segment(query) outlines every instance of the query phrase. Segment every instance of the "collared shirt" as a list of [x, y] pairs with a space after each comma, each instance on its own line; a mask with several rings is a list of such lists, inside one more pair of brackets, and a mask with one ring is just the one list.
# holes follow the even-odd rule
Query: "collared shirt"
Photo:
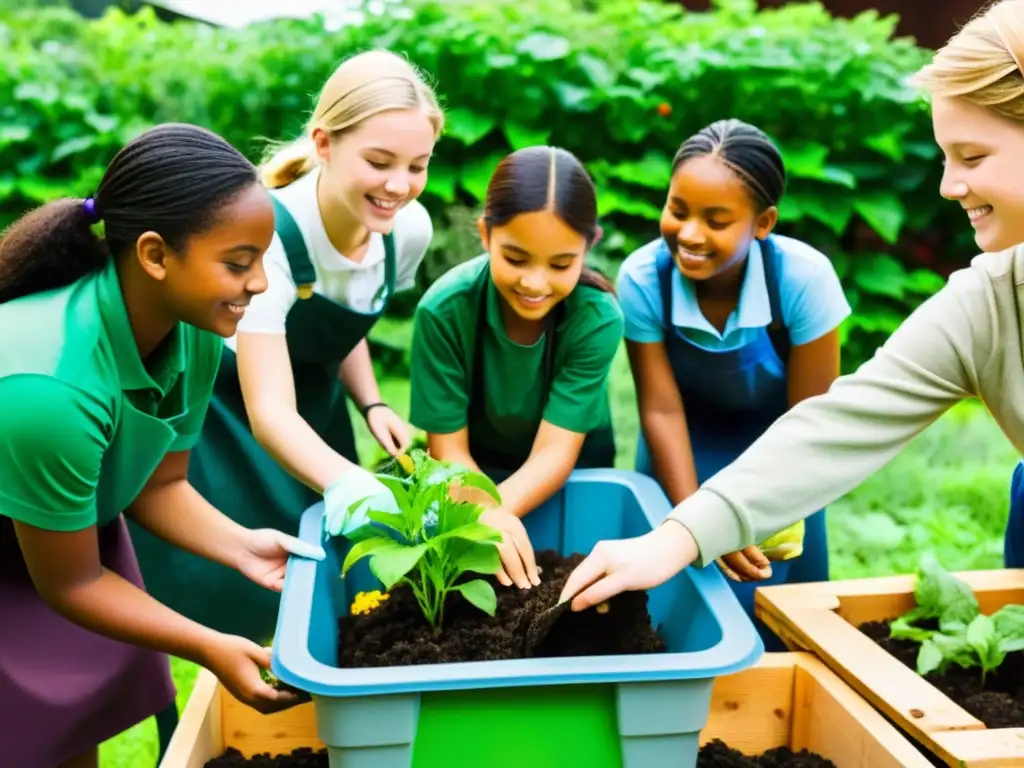
[[[850, 315], [851, 309], [833, 265], [825, 255], [805, 243], [788, 237], [776, 235], [774, 239], [781, 252], [778, 274], [780, 299], [783, 317], [794, 345], [806, 344], [834, 329]], [[771, 309], [760, 244], [754, 240], [749, 251], [738, 303], [721, 333], [711, 325], [699, 307], [694, 283], [673, 267], [671, 278], [672, 297], [671, 322], [687, 340], [700, 347], [714, 351], [730, 351], [750, 344], [771, 320]], [[662, 241], [658, 239], [645, 245], [628, 256], [620, 268], [617, 290], [625, 319], [625, 339], [641, 343], [654, 343], [662, 340], [664, 331], [663, 308], [655, 257]]]
[[[289, 210], [302, 236], [317, 277], [312, 287], [315, 292], [359, 312], [375, 312], [374, 299], [385, 280], [385, 250], [382, 234], [372, 232], [364, 257], [355, 262], [336, 249], [330, 240], [320, 212], [317, 192], [320, 170], [319, 166], [286, 187], [270, 191]], [[262, 261], [268, 278], [266, 291], [253, 297], [237, 328], [239, 332], [285, 334], [287, 314], [298, 298], [298, 289], [281, 239], [276, 233]], [[393, 227], [396, 262], [396, 292], [407, 290], [415, 285], [416, 274], [433, 236], [432, 222], [426, 209], [418, 200], [412, 200], [395, 214]], [[226, 341], [229, 348], [235, 349], [237, 338], [233, 336]]]
[[[490, 422], [477, 437], [487, 445], [501, 445], [528, 454], [541, 419], [572, 432], [585, 433], [611, 425], [608, 397], [608, 374], [622, 340], [622, 315], [614, 296], [601, 290], [578, 287], [564, 299], [564, 317], [556, 331], [557, 343], [550, 391], [543, 391], [539, 381], [544, 362], [545, 338], [531, 345], [519, 345], [507, 337], [502, 319], [499, 293], [484, 271], [489, 272], [489, 256], [484, 254], [452, 268], [430, 286], [416, 309], [411, 358], [411, 423], [427, 432], [450, 433], [468, 425], [476, 334], [483, 331], [483, 362], [486, 408]], [[482, 283], [488, 292], [486, 326], [478, 327]]]
[[915, 437], [961, 400], [975, 397], [984, 403], [1012, 445], [1024, 454], [1024, 244], [1005, 251], [977, 256], [968, 267], [952, 274], [945, 286], [913, 312], [869, 360], [853, 373], [838, 379], [827, 393], [803, 401], [779, 418], [749, 449], [675, 509], [670, 516], [691, 530], [700, 550], [699, 566], [759, 541], [835, 501], [885, 465]]
[[197, 441], [210, 399], [223, 347], [221, 336], [179, 323], [146, 364], [140, 357], [125, 307], [114, 260], [65, 288], [29, 295], [0, 306], [0, 514], [48, 530], [75, 530], [112, 521], [132, 502], [167, 451], [188, 450]]

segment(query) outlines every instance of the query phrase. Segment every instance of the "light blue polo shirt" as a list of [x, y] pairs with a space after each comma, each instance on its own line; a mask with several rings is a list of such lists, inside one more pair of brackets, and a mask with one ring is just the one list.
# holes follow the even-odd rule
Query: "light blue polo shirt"
[[[772, 235], [779, 254], [777, 275], [783, 318], [794, 346], [808, 343], [834, 329], [848, 317], [852, 311], [832, 262], [824, 254], [803, 242], [784, 236]], [[771, 320], [771, 309], [760, 242], [754, 240], [751, 245], [737, 307], [729, 316], [724, 330], [721, 334], [704, 316], [700, 310], [693, 281], [684, 277], [674, 265], [671, 274], [672, 286], [671, 319], [673, 324], [687, 340], [702, 348], [715, 351], [730, 351], [750, 344]], [[628, 256], [621, 265], [617, 281], [617, 293], [625, 320], [624, 336], [629, 342], [652, 343], [662, 341], [664, 330], [663, 307], [656, 267], [656, 252], [663, 242], [660, 238], [641, 247]]]

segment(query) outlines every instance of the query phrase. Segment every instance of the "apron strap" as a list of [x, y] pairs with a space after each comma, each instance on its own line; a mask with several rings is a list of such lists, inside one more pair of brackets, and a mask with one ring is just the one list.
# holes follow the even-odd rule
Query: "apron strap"
[[672, 285], [671, 280], [674, 270], [673, 260], [666, 244], [663, 240], [659, 245], [655, 255], [655, 266], [658, 278], [662, 303], [663, 329], [667, 331], [672, 331]]
[[385, 299], [389, 301], [394, 294], [397, 278], [397, 258], [393, 231], [383, 236], [383, 241], [385, 252], [385, 280], [381, 287], [377, 292], [374, 298], [375, 303]]
[[760, 241], [763, 263], [772, 319], [766, 329], [774, 349], [785, 367], [788, 361], [791, 344], [787, 327], [783, 316], [778, 275], [779, 268], [778, 263], [781, 253], [773, 238], [770, 234], [766, 239]]
[[306, 299], [312, 295], [312, 287], [316, 280], [316, 272], [308, 253], [305, 241], [294, 219], [282, 202], [276, 196], [271, 195], [275, 213], [275, 229], [282, 242], [288, 261], [293, 280], [296, 284], [299, 298]]

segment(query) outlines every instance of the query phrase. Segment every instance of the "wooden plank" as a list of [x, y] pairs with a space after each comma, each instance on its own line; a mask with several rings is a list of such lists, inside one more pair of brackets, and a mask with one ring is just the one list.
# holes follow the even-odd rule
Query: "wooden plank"
[[930, 763], [905, 737], [834, 673], [813, 657], [801, 654], [797, 658], [794, 683], [793, 727], [790, 746], [793, 750], [808, 749], [825, 757], [841, 768], [930, 768]]
[[176, 729], [158, 768], [203, 768], [208, 761], [220, 755], [225, 750], [221, 723], [222, 689], [216, 677], [207, 670], [201, 669]]
[[793, 686], [795, 654], [765, 654], [756, 666], [748, 670], [717, 678], [714, 683], [708, 721], [700, 735], [701, 745], [719, 737], [731, 747], [749, 755], [758, 754], [775, 747], [788, 745], [792, 717]]
[[[856, 626], [866, 621], [890, 620], [914, 606], [914, 575], [766, 587], [755, 591], [756, 615], [783, 639], [790, 649], [810, 651], [867, 700], [948, 765], [987, 768], [1024, 765], [1024, 729], [986, 729], [984, 724], [860, 632]], [[954, 573], [974, 590], [983, 613], [992, 613], [1008, 603], [1024, 603], [1024, 568]]]
[[1024, 728], [1007, 728], [978, 731], [954, 731], [933, 734], [933, 738], [946, 753], [953, 755], [958, 764], [964, 768], [1024, 768]]
[[788, 642], [812, 653], [823, 661], [859, 693], [902, 727], [921, 734], [939, 731], [983, 729], [984, 724], [946, 696], [911, 669], [889, 654], [870, 638], [833, 611], [797, 608], [791, 594], [781, 601], [775, 601], [771, 594], [758, 594], [758, 616], [768, 626], [786, 637]]
[[308, 747], [321, 750], [325, 745], [318, 739], [314, 706], [311, 701], [274, 714], [264, 715], [243, 704], [225, 691], [222, 700], [222, 725], [225, 745], [236, 748], [247, 758], [261, 753], [286, 754], [297, 748]]

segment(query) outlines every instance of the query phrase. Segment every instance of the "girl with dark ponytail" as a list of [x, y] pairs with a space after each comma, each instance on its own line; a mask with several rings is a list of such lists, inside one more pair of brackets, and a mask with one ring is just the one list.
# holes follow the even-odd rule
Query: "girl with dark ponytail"
[[[782, 155], [759, 128], [735, 119], [716, 121], [685, 141], [677, 152], [661, 221], [661, 236], [625, 259], [617, 281], [625, 319], [625, 336], [638, 396], [641, 426], [636, 468], [658, 480], [675, 506], [695, 492], [699, 485], [733, 461], [776, 419], [801, 400], [826, 392], [839, 373], [839, 326], [851, 310], [830, 259], [805, 243], [773, 233], [786, 181]], [[775, 583], [828, 580], [824, 510], [796, 526], [744, 551], [726, 555], [720, 564], [741, 601], [753, 618], [753, 583], [735, 583], [753, 571]], [[781, 649], [781, 643], [761, 623], [757, 625], [770, 649]]]
[[324, 555], [277, 531], [243, 529], [206, 503], [186, 481], [189, 451], [201, 431], [225, 337], [232, 334], [251, 297], [266, 289], [261, 260], [273, 237], [274, 211], [254, 167], [222, 138], [195, 126], [170, 124], [143, 133], [116, 154], [93, 197], [53, 201], [21, 217], [0, 238], [0, 558], [0, 657], [0, 718], [4, 723], [2, 765], [95, 768], [98, 745], [174, 702], [167, 652], [210, 668], [236, 697], [262, 711], [290, 706], [298, 700], [265, 684], [259, 670], [270, 663], [267, 651], [251, 641], [210, 630], [163, 606], [145, 592], [124, 518], [172, 544], [234, 569], [268, 589], [280, 590], [288, 554]]
[[613, 467], [615, 454], [607, 386], [608, 373], [622, 339], [622, 316], [609, 281], [584, 265], [585, 254], [599, 237], [595, 187], [581, 163], [566, 150], [538, 146], [518, 150], [500, 162], [489, 183], [479, 229], [486, 253], [448, 271], [428, 289], [417, 308], [411, 359], [411, 422], [426, 431], [431, 455], [481, 469], [499, 482], [502, 505], [484, 513], [483, 520], [503, 532], [501, 583], [526, 588], [540, 583], [535, 559], [522, 519], [559, 489], [575, 467]]

